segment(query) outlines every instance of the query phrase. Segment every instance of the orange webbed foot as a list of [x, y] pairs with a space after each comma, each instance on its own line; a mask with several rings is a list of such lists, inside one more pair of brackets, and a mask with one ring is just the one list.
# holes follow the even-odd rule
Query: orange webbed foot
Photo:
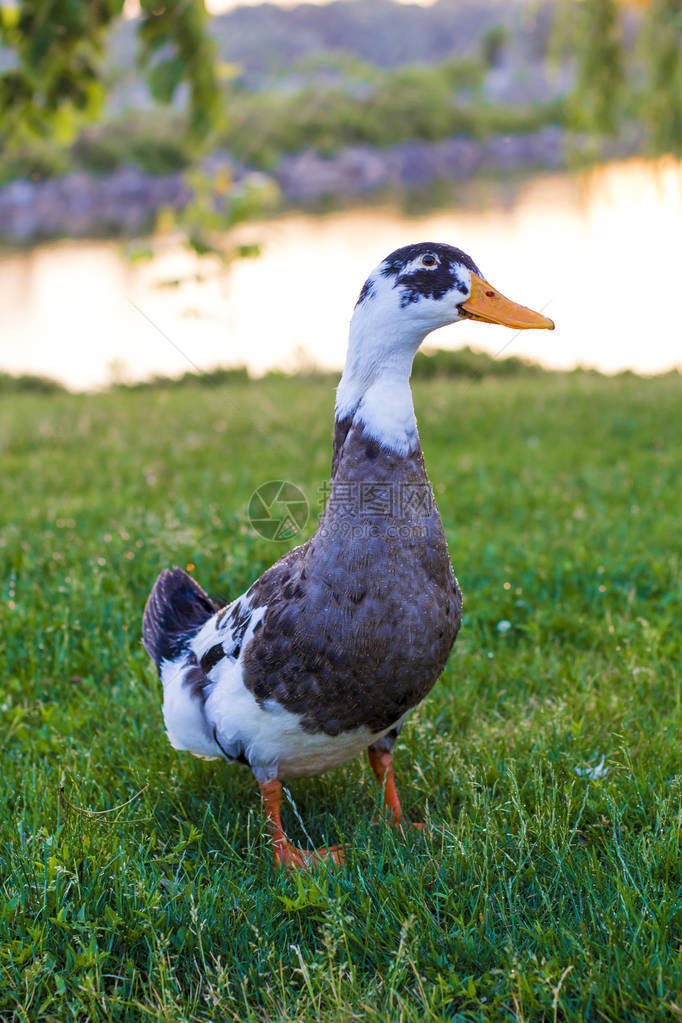
[[286, 844], [278, 843], [273, 843], [273, 853], [276, 866], [290, 870], [314, 870], [324, 866], [334, 869], [345, 866], [345, 858], [343, 848], [339, 846], [322, 847], [315, 850], [300, 849], [287, 841]]
[[320, 848], [316, 850], [301, 849], [290, 842], [282, 828], [280, 812], [282, 789], [280, 781], [276, 779], [266, 783], [259, 783], [266, 813], [269, 833], [276, 867], [292, 870], [312, 870], [324, 866], [333, 869], [343, 867], [345, 862], [344, 849], [339, 845]]

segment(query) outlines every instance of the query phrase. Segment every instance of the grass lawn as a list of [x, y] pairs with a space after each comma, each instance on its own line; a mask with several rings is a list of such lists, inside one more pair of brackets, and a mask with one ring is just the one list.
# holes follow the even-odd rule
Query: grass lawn
[[414, 392], [425, 454], [465, 599], [465, 622], [443, 678], [403, 731], [396, 750], [397, 779], [407, 812], [430, 825], [430, 839], [403, 841], [374, 824], [379, 795], [361, 759], [321, 777], [289, 784], [284, 816], [294, 841], [348, 842], [348, 869], [292, 878], [274, 872], [266, 840], [256, 784], [247, 770], [173, 752], [161, 726], [159, 683], [140, 644], [140, 620], [146, 597], [161, 567], [194, 564], [193, 575], [214, 595], [236, 596], [284, 550], [251, 531], [245, 513], [252, 490], [273, 477], [296, 481], [310, 497], [312, 532], [329, 463], [333, 391], [327, 380], [276, 379], [98, 395], [4, 396], [0, 405], [0, 737], [0, 1017], [4, 1020], [312, 1021], [663, 1020], [682, 1019], [682, 792], [680, 660], [680, 382], [678, 374], [650, 380], [575, 374], [468, 382], [456, 379], [417, 381]]

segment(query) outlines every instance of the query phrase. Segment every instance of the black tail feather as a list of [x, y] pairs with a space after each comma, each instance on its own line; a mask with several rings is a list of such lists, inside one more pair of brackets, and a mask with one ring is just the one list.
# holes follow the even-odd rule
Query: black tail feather
[[162, 660], [171, 660], [178, 656], [187, 640], [218, 610], [218, 605], [213, 602], [203, 590], [185, 571], [177, 567], [172, 570], [165, 570], [160, 574], [148, 599], [143, 616], [142, 633], [144, 646], [158, 668]]

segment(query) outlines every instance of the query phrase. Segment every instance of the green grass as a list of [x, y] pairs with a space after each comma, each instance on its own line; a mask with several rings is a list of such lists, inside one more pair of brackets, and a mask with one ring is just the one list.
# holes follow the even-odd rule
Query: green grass
[[[195, 577], [217, 596], [238, 595], [282, 550], [252, 533], [244, 517], [249, 496], [262, 481], [284, 477], [301, 485], [312, 500], [311, 532], [319, 513], [318, 489], [327, 476], [333, 392], [329, 381], [284, 379], [86, 395], [8, 395], [0, 402], [0, 647], [2, 772], [0, 780], [0, 1012], [2, 1020], [335, 1021], [673, 1020], [682, 1014], [682, 935], [679, 581], [680, 376], [650, 380], [571, 374], [470, 381], [453, 378], [416, 381], [415, 396], [425, 454], [465, 599], [464, 626], [442, 680], [406, 726], [396, 750], [397, 778], [407, 812], [430, 825], [430, 839], [402, 842], [372, 822], [379, 796], [360, 759], [321, 778], [291, 783], [284, 814], [294, 840], [349, 843], [347, 871], [282, 877], [271, 866], [255, 782], [245, 769], [200, 761], [170, 749], [161, 724], [159, 685], [139, 641], [145, 597], [162, 566], [193, 563]], [[574, 771], [603, 758], [609, 773], [592, 781]]]

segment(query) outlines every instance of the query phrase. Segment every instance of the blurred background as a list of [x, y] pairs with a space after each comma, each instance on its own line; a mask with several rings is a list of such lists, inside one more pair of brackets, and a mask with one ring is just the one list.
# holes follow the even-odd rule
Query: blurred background
[[681, 366], [680, 317], [673, 311], [679, 287], [682, 199], [682, 0], [440, 0], [418, 4], [379, 0], [338, 0], [313, 4], [267, 3], [36, 0], [0, 3], [0, 376], [5, 388], [50, 386], [28, 377], [50, 378], [76, 390], [225, 367], [244, 367], [251, 372], [341, 369], [352, 307], [366, 275], [392, 248], [417, 240], [447, 241], [469, 252], [493, 284], [514, 299], [545, 311], [558, 322], [554, 335], [534, 332], [511, 338], [507, 330], [472, 323], [445, 329], [429, 341], [439, 347], [527, 357], [549, 367], [657, 373]]

